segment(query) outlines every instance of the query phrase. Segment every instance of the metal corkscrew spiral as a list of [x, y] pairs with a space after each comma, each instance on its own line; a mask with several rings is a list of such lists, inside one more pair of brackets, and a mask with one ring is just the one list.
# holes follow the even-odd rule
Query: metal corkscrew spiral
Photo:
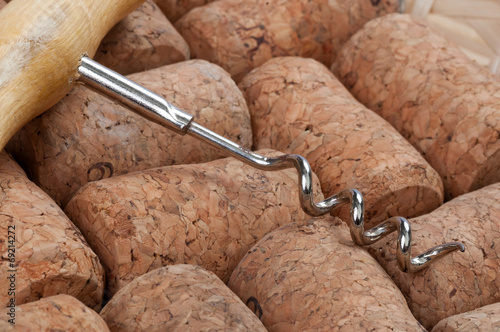
[[300, 201], [302, 209], [309, 215], [318, 216], [326, 214], [346, 204], [350, 204], [350, 217], [348, 223], [353, 241], [358, 245], [365, 246], [374, 243], [394, 231], [398, 232], [397, 251], [397, 260], [399, 268], [404, 272], [416, 272], [426, 267], [433, 262], [456, 250], [465, 251], [463, 244], [456, 242], [443, 244], [430, 249], [416, 257], [411, 258], [411, 230], [409, 222], [403, 217], [394, 217], [387, 220], [369, 230], [364, 231], [364, 209], [363, 198], [360, 192], [354, 189], [342, 191], [320, 202], [314, 202], [312, 170], [308, 162], [304, 157], [294, 154], [286, 154], [276, 157], [268, 157], [257, 154], [207, 129], [193, 121], [193, 116], [181, 110], [169, 103], [162, 97], [152, 92], [92, 60], [84, 56], [78, 69], [79, 80], [97, 91], [118, 101], [146, 118], [183, 135], [188, 134], [198, 139], [210, 144], [236, 158], [256, 168], [268, 171], [295, 167], [298, 172]]
[[452, 242], [436, 246], [413, 258], [411, 256], [411, 227], [409, 221], [402, 217], [393, 217], [386, 220], [369, 230], [364, 231], [364, 210], [363, 199], [361, 193], [353, 188], [349, 190], [345, 190], [333, 196], [331, 196], [343, 201], [342, 205], [347, 203], [351, 203], [350, 214], [350, 221], [348, 224], [353, 241], [360, 246], [364, 246], [369, 245], [381, 239], [394, 231], [397, 231], [397, 248], [396, 257], [398, 265], [401, 271], [406, 272], [413, 273], [423, 269], [436, 260], [443, 257], [452, 252], [459, 250], [463, 252], [465, 248], [463, 244], [459, 242]]

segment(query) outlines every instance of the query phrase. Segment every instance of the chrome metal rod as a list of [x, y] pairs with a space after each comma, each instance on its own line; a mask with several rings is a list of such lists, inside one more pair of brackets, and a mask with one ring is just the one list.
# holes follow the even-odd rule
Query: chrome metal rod
[[193, 121], [193, 116], [177, 108], [158, 95], [150, 91], [84, 56], [78, 69], [80, 81], [88, 85], [98, 92], [117, 100], [143, 116], [165, 127], [173, 130], [183, 135], [188, 134], [211, 145], [252, 166], [267, 171], [277, 170], [295, 167], [298, 173], [300, 201], [301, 206], [306, 213], [313, 216], [318, 216], [326, 214], [350, 202], [350, 218], [348, 222], [352, 239], [357, 245], [364, 246], [374, 243], [394, 231], [398, 233], [397, 261], [401, 270], [405, 272], [415, 272], [426, 267], [432, 262], [456, 250], [464, 251], [464, 245], [456, 242], [444, 244], [433, 248], [414, 258], [411, 258], [411, 231], [409, 222], [401, 217], [394, 217], [367, 231], [364, 230], [364, 206], [362, 194], [355, 189], [345, 190], [319, 202], [314, 202], [312, 169], [304, 157], [294, 154], [286, 154], [276, 157], [268, 157], [257, 154], [207, 129]]
[[137, 84], [123, 76], [105, 67], [85, 56], [84, 55], [78, 68], [79, 80], [95, 90], [122, 103], [144, 117], [178, 133], [185, 134], [194, 116], [179, 109], [168, 102], [162, 97]]
[[402, 217], [393, 217], [386, 220], [369, 230], [364, 231], [363, 200], [362, 195], [356, 190], [345, 190], [337, 194], [350, 202], [351, 206], [350, 213], [350, 222], [348, 222], [352, 239], [357, 245], [364, 246], [369, 245], [377, 241], [391, 233], [397, 230], [397, 246], [396, 257], [399, 269], [405, 272], [414, 273], [425, 268], [430, 264], [452, 252], [459, 250], [462, 252], [466, 249], [463, 244], [459, 242], [452, 242], [436, 246], [413, 258], [411, 256], [411, 227], [409, 221]]
[[192, 122], [189, 127], [187, 133], [192, 136], [216, 147], [236, 158], [254, 167], [264, 170], [270, 171], [295, 167], [298, 172], [299, 188], [300, 186], [299, 197], [301, 206], [306, 213], [313, 216], [318, 216], [326, 214], [337, 207], [345, 203], [335, 197], [329, 198], [318, 203], [314, 202], [313, 187], [313, 180], [311, 167], [305, 158], [299, 155], [293, 154], [286, 154], [276, 157], [268, 157], [257, 154], [213, 132], [194, 122]]

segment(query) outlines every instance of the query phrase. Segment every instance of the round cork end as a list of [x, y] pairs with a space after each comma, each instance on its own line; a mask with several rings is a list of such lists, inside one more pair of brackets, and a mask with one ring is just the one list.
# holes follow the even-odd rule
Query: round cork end
[[[417, 183], [413, 185], [406, 183], [398, 188], [396, 183], [393, 187], [391, 191], [387, 193], [383, 193], [379, 196], [376, 196], [376, 189], [372, 189], [366, 195], [362, 188], [361, 193], [373, 199], [365, 200], [365, 217], [367, 227], [376, 225], [388, 218], [394, 216], [415, 217], [438, 208], [443, 203], [443, 195], [442, 191], [438, 190], [440, 182], [437, 182], [433, 185], [420, 180], [426, 180], [430, 178], [426, 177], [413, 177], [411, 178]], [[338, 215], [342, 220], [346, 220], [348, 211], [347, 206], [342, 208], [342, 210]], [[408, 174], [406, 179], [412, 175]]]
[[137, 278], [131, 283], [116, 293], [100, 314], [112, 331], [165, 331], [178, 330], [201, 331], [267, 331], [259, 320], [223, 282], [212, 273], [208, 272], [197, 266], [179, 264], [157, 269]]

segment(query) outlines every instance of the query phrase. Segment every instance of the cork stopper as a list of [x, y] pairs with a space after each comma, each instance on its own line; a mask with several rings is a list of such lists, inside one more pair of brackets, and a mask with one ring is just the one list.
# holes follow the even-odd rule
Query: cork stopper
[[[3, 234], [0, 249], [3, 258], [0, 262], [0, 276], [3, 280], [0, 284], [0, 307], [6, 307], [15, 293], [15, 300], [17, 305], [37, 300], [43, 297], [59, 294], [68, 294], [75, 297], [84, 304], [96, 310], [100, 309], [104, 288], [104, 271], [98, 259], [78, 230], [49, 196], [27, 179], [21, 168], [3, 151], [0, 155], [0, 230]], [[25, 320], [21, 315], [20, 320]]]
[[493, 183], [500, 181], [500, 105], [500, 80], [483, 67], [468, 58], [455, 45], [433, 30], [422, 20], [405, 15], [392, 14], [372, 21], [364, 26], [342, 49], [332, 69], [357, 99], [386, 119], [412, 143], [438, 172], [443, 179], [446, 200]]
[[112, 331], [171, 331], [175, 330], [192, 331], [267, 331], [259, 320], [223, 282], [212, 273], [208, 272], [197, 266], [180, 264], [157, 269], [135, 279], [117, 293], [103, 309], [100, 314]]
[[[213, 272], [226, 283], [232, 271], [245, 254], [259, 239], [272, 230], [286, 223], [303, 221], [306, 216], [300, 207], [298, 179], [295, 169], [267, 172], [256, 169], [232, 158], [227, 158], [207, 163], [165, 167], [138, 172], [90, 183], [79, 192], [67, 205], [65, 211], [81, 230], [92, 247], [101, 259], [105, 268], [110, 292], [114, 293], [136, 277], [161, 266], [176, 264], [195, 264]], [[261, 150], [262, 155], [275, 155], [280, 153]], [[314, 177], [313, 186], [319, 191], [319, 182]], [[315, 198], [322, 199], [321, 192], [315, 192]]]
[[381, 330], [414, 331], [424, 330], [411, 314], [401, 293], [376, 261], [363, 249], [353, 244], [346, 226], [338, 219], [330, 217], [310, 220], [306, 225], [288, 224], [270, 233], [255, 245], [241, 261], [231, 276], [229, 286], [261, 319], [266, 328], [270, 331], [310, 330], [349, 331]]
[[[246, 76], [239, 85], [247, 101], [252, 120], [254, 147], [259, 148], [269, 148], [305, 156], [319, 178], [326, 198], [345, 189], [358, 189], [364, 195], [367, 224], [372, 225], [394, 215], [410, 217], [430, 212], [444, 202], [441, 178], [417, 151], [386, 121], [356, 101], [327, 68], [315, 60], [295, 57], [282, 57], [272, 59]], [[349, 217], [348, 207], [337, 212], [344, 219]]]

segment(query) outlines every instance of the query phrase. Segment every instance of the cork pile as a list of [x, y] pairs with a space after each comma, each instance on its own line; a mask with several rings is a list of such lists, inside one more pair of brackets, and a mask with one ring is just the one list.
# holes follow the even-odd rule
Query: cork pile
[[[345, 221], [350, 217], [347, 207], [332, 211], [332, 215], [311, 218], [300, 207], [299, 179], [295, 168], [266, 172], [247, 165], [191, 137], [177, 135], [83, 86], [76, 86], [62, 101], [20, 129], [0, 155], [0, 272], [10, 282], [0, 284], [0, 330], [133, 331], [189, 330], [194, 331], [293, 331], [312, 330], [337, 331], [492, 331], [500, 326], [500, 80], [460, 52], [456, 46], [429, 27], [425, 21], [397, 13], [399, 1], [329, 0], [149, 0], [109, 31], [94, 59], [162, 96], [176, 106], [194, 115], [195, 122], [265, 157], [290, 153], [304, 155], [312, 167], [315, 202], [346, 189], [356, 188], [364, 195], [366, 223], [370, 228], [393, 216], [407, 217], [411, 225], [413, 256], [444, 242], [461, 241], [467, 251], [446, 256], [419, 273], [405, 274], [396, 267], [396, 233], [364, 248], [355, 245]], [[15, 321], [12, 325], [12, 286], [15, 292]], [[0, 9], [9, 2], [0, 0]]]

